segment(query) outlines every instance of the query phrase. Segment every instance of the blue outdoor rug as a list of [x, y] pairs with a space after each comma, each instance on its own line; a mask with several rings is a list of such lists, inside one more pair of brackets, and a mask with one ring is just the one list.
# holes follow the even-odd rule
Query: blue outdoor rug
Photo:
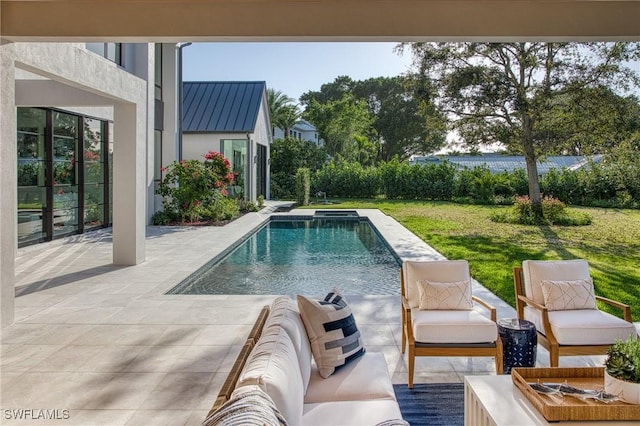
[[395, 384], [394, 389], [404, 421], [409, 422], [411, 426], [427, 425], [432, 426], [447, 426], [464, 425], [464, 383], [437, 383], [435, 384], [414, 384], [414, 389], [408, 389], [407, 384]]

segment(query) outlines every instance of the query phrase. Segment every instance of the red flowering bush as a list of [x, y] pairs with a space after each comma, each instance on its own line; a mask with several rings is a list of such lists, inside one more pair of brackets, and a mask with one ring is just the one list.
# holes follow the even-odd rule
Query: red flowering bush
[[225, 217], [233, 214], [234, 209], [231, 204], [235, 205], [235, 211], [237, 216], [237, 203], [233, 200], [228, 200], [226, 187], [232, 183], [234, 179], [230, 163], [221, 153], [211, 151], [204, 155], [204, 161], [198, 160], [183, 160], [179, 162], [174, 162], [162, 170], [165, 175], [158, 188], [157, 193], [164, 196], [163, 207], [163, 221], [197, 222], [201, 221], [230, 219], [232, 217]]

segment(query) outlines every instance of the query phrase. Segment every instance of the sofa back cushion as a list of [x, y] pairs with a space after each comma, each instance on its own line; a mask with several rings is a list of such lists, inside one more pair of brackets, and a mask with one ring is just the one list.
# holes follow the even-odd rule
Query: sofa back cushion
[[542, 305], [545, 305], [544, 295], [541, 284], [541, 280], [556, 281], [561, 281], [584, 280], [590, 279], [588, 261], [577, 258], [576, 260], [561, 260], [553, 261], [525, 260], [522, 265], [525, 291], [527, 297]]
[[285, 330], [280, 327], [271, 327], [264, 330], [261, 337], [252, 351], [240, 376], [236, 389], [249, 385], [257, 385], [270, 396], [276, 407], [289, 424], [300, 424], [303, 410], [304, 389], [303, 382], [298, 365], [298, 356], [291, 339]]
[[311, 375], [312, 361], [312, 353], [310, 343], [296, 304], [294, 300], [286, 296], [283, 296], [276, 299], [271, 306], [271, 312], [265, 324], [265, 329], [269, 329], [279, 327], [283, 328], [290, 338], [294, 346], [297, 356], [305, 394], [308, 388]]
[[428, 280], [434, 282], [446, 283], [466, 281], [470, 281], [469, 265], [467, 261], [463, 260], [440, 260], [436, 261], [406, 261], [402, 264], [405, 289], [405, 295], [411, 308], [418, 308], [420, 304], [420, 296], [418, 286], [418, 281], [423, 280]]

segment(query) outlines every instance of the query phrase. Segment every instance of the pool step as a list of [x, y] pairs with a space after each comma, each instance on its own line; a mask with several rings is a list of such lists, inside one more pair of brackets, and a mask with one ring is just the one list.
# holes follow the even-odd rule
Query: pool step
[[353, 217], [359, 217], [357, 211], [353, 210], [316, 210], [313, 218], [319, 218], [336, 217], [340, 218]]

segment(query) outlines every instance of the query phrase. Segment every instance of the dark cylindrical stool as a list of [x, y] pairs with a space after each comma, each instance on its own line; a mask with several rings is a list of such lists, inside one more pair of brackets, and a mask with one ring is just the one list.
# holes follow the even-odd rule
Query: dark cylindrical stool
[[515, 319], [501, 319], [497, 321], [498, 331], [503, 347], [503, 362], [504, 374], [510, 374], [512, 367], [534, 367], [536, 362], [537, 344], [537, 334], [535, 326], [532, 322], [513, 318]]

